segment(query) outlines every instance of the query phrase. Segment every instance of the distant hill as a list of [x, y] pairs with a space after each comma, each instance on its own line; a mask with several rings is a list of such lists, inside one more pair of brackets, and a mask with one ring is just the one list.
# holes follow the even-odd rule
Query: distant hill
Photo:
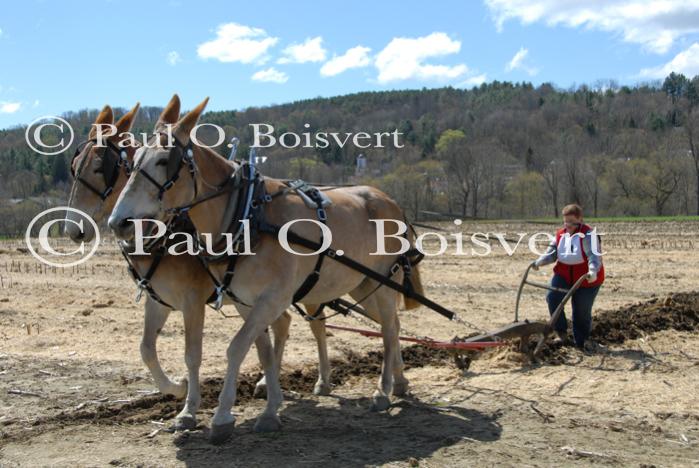
[[[528, 83], [492, 82], [470, 90], [449, 88], [358, 93], [339, 97], [309, 99], [280, 105], [206, 113], [201, 120], [224, 127], [227, 139], [236, 134], [241, 140], [239, 155], [246, 154], [252, 138], [251, 123], [266, 123], [275, 126], [277, 136], [285, 132], [401, 132], [404, 148], [360, 148], [331, 144], [329, 148], [287, 149], [279, 146], [259, 151], [268, 158], [261, 170], [272, 177], [301, 178], [321, 183], [369, 183], [382, 187], [398, 200], [413, 217], [420, 217], [423, 210], [479, 217], [555, 216], [564, 204], [575, 201], [583, 204], [590, 215], [692, 214], [697, 212], [697, 176], [699, 169], [692, 158], [690, 137], [698, 122], [692, 111], [696, 98], [693, 94], [697, 81], [673, 74], [661, 84], [627, 87], [608, 82], [592, 88], [585, 86], [564, 90], [547, 83], [536, 87]], [[70, 181], [66, 168], [72, 148], [61, 157], [39, 157], [24, 144], [24, 128], [0, 130], [0, 199], [16, 199], [46, 195], [64, 198]], [[85, 138], [98, 110], [83, 110], [63, 115], [78, 133], [75, 144]], [[134, 132], [150, 132], [161, 110], [155, 106], [142, 108], [135, 124]], [[355, 168], [357, 155], [365, 154], [366, 168]], [[126, 110], [117, 108], [117, 117]]]

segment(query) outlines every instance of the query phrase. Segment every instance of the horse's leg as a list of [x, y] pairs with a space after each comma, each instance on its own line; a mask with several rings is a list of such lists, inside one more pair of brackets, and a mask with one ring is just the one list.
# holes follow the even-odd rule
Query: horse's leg
[[[404, 362], [399, 347], [395, 355], [395, 361], [393, 369], [393, 395], [398, 396], [403, 396], [407, 394], [409, 382], [404, 375]], [[394, 299], [388, 298], [389, 302], [391, 299], [397, 306], [397, 293], [384, 287], [379, 289], [362, 303], [369, 317], [378, 323], [382, 323], [382, 315], [379, 311], [378, 305], [367, 308], [366, 305], [374, 296], [383, 295], [392, 295]], [[376, 287], [376, 283], [367, 279], [362, 283], [358, 289], [357, 296], [361, 296], [360, 299], [366, 297], [359, 292], [359, 289], [366, 291], [370, 291]], [[397, 308], [393, 305], [393, 314], [392, 320], [394, 320], [396, 330], [400, 333], [400, 324], [397, 312]], [[397, 281], [402, 282], [399, 278]]]
[[[263, 365], [267, 383], [267, 407], [255, 424], [255, 430], [263, 432], [277, 430], [281, 427], [277, 412], [282, 402], [282, 392], [279, 384], [278, 367], [275, 361], [271, 344], [266, 328], [283, 313], [288, 304], [288, 300], [262, 295], [250, 311], [243, 325], [231, 342], [227, 350], [228, 365], [223, 387], [219, 396], [219, 404], [212, 419], [210, 441], [215, 444], [221, 444], [231, 436], [234, 428], [235, 418], [231, 413], [231, 409], [235, 402], [237, 389], [237, 380], [241, 364], [254, 341]], [[242, 308], [238, 308], [242, 315]]]
[[[383, 293], [376, 296], [380, 314], [382, 318], [381, 327], [383, 336], [384, 350], [384, 355], [380, 385], [374, 395], [374, 402], [373, 409], [379, 411], [386, 410], [390, 405], [390, 400], [388, 396], [392, 389], [394, 381], [394, 376], [396, 372], [396, 364], [400, 358], [399, 325], [396, 313], [396, 295], [392, 291], [384, 290]], [[400, 374], [402, 377], [402, 368]]]
[[162, 369], [158, 359], [156, 344], [159, 333], [167, 320], [171, 310], [167, 307], [160, 304], [153, 300], [148, 296], [146, 299], [144, 311], [144, 326], [143, 335], [140, 347], [141, 356], [144, 363], [148, 368], [160, 392], [173, 395], [179, 399], [185, 397], [187, 390], [187, 382], [176, 383], [169, 379]]
[[325, 316], [324, 311], [317, 315], [318, 305], [305, 305], [308, 314], [317, 319], [308, 321], [317, 343], [319, 366], [319, 376], [312, 392], [316, 395], [330, 395], [331, 391], [330, 378], [330, 366], [327, 348], [327, 337], [325, 323]]
[[[404, 366], [405, 368], [399, 341], [398, 339], [397, 350], [395, 354], [395, 361], [393, 371], [393, 390], [392, 392], [394, 396], [405, 396], [408, 392], [409, 381], [404, 375]], [[397, 312], [394, 308], [394, 317], [395, 327], [398, 333], [400, 332], [400, 321]], [[387, 292], [394, 294], [392, 290]]]
[[367, 297], [366, 295], [374, 288], [376, 283], [371, 280], [367, 280], [349, 294], [356, 300], [363, 300], [362, 304], [369, 316], [380, 323], [383, 337], [384, 354], [379, 385], [373, 396], [373, 402], [372, 409], [376, 411], [382, 411], [390, 408], [390, 400], [388, 396], [391, 392], [393, 384], [393, 375], [396, 362], [396, 354], [400, 352], [397, 323], [394, 319], [396, 312], [396, 301], [395, 294], [391, 295], [387, 294], [381, 289]]
[[[274, 351], [275, 359], [280, 370], [282, 361], [285, 344], [289, 336], [289, 331], [291, 320], [291, 316], [286, 310], [278, 319], [273, 322], [271, 327], [274, 335]], [[254, 390], [254, 397], [259, 398], [266, 398], [266, 378], [264, 374], [263, 377], [257, 383]]]
[[[331, 393], [330, 378], [330, 367], [327, 349], [327, 338], [324, 319], [326, 314], [322, 313], [317, 316], [318, 320], [310, 320], [309, 324], [316, 340], [318, 349], [319, 367], [319, 376], [314, 388], [314, 395], [328, 395]], [[281, 370], [281, 365], [285, 343], [288, 338], [291, 317], [285, 310], [284, 314], [272, 324], [272, 329], [274, 333], [274, 349], [276, 362]], [[254, 393], [254, 397], [263, 398], [266, 394], [266, 381], [264, 375], [256, 385]], [[304, 304], [307, 314], [311, 316], [316, 316], [318, 305], [312, 305]]]
[[268, 332], [262, 332], [255, 341], [258, 357], [263, 366], [266, 378], [267, 400], [267, 404], [265, 410], [257, 419], [253, 429], [257, 432], [274, 432], [281, 429], [281, 422], [277, 414], [283, 400], [283, 396], [279, 380], [280, 363], [275, 356], [275, 350], [272, 346]]
[[196, 413], [199, 408], [201, 400], [199, 378], [199, 373], [202, 357], [202, 350], [203, 330], [205, 315], [205, 308], [204, 304], [198, 304], [183, 311], [184, 324], [185, 328], [185, 361], [188, 372], [188, 390], [184, 408], [176, 417], [175, 428], [179, 430], [192, 429], [197, 426]]

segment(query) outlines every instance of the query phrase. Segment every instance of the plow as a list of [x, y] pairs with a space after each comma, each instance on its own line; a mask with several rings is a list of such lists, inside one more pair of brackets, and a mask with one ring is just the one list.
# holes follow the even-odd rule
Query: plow
[[[430, 348], [446, 350], [454, 355], [454, 361], [458, 368], [465, 370], [469, 367], [474, 353], [505, 345], [518, 340], [520, 352], [526, 353], [531, 337], [538, 337], [536, 346], [529, 354], [534, 361], [540, 353], [553, 330], [553, 326], [573, 295], [585, 280], [585, 276], [578, 279], [570, 289], [557, 288], [551, 285], [530, 280], [529, 277], [533, 264], [529, 264], [522, 277], [516, 296], [513, 322], [493, 330], [480, 333], [462, 339], [458, 337], [448, 341], [412, 334], [399, 336], [400, 341], [413, 343]], [[519, 311], [522, 296], [525, 286], [564, 293], [564, 297], [547, 322], [541, 320], [531, 321], [527, 319], [521, 320]], [[423, 305], [450, 320], [474, 327], [473, 325], [459, 318], [457, 314], [400, 284], [394, 282], [389, 278], [377, 274], [375, 278], [378, 282], [409, 295]], [[343, 299], [337, 299], [327, 305], [346, 316], [352, 311], [368, 319], [368, 315], [358, 303], [352, 303]], [[384, 336], [379, 331], [327, 324], [325, 328], [341, 331], [356, 333], [366, 337], [380, 338]], [[313, 317], [305, 316], [306, 320], [313, 320]]]

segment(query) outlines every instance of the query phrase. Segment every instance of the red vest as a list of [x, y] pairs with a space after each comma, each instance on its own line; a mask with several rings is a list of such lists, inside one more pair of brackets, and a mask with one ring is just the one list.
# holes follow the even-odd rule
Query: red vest
[[[577, 264], [565, 264], [558, 260], [554, 268], [554, 272], [564, 278], [568, 284], [572, 286], [580, 277], [588, 274], [588, 258], [583, 249], [581, 248], [583, 261]], [[601, 262], [600, 268], [597, 274], [597, 279], [591, 283], [586, 280], [582, 283], [581, 287], [592, 287], [601, 285], [605, 278], [603, 262]], [[556, 247], [564, 239], [565, 227], [556, 232]], [[592, 230], [590, 226], [582, 224], [576, 233], [581, 233], [585, 235]]]

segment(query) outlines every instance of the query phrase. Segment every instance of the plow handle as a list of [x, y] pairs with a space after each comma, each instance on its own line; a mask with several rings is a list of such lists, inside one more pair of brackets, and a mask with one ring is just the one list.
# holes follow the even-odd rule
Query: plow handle
[[587, 278], [587, 274], [580, 277], [568, 291], [552, 315], [548, 324], [535, 348], [533, 355], [536, 356], [540, 351], [559, 317], [563, 311], [565, 305], [570, 299], [575, 292]]
[[527, 281], [528, 275], [534, 263], [530, 263], [527, 267], [520, 283], [516, 299], [515, 310], [514, 322], [518, 322], [519, 310], [520, 301], [522, 292], [525, 285]]

